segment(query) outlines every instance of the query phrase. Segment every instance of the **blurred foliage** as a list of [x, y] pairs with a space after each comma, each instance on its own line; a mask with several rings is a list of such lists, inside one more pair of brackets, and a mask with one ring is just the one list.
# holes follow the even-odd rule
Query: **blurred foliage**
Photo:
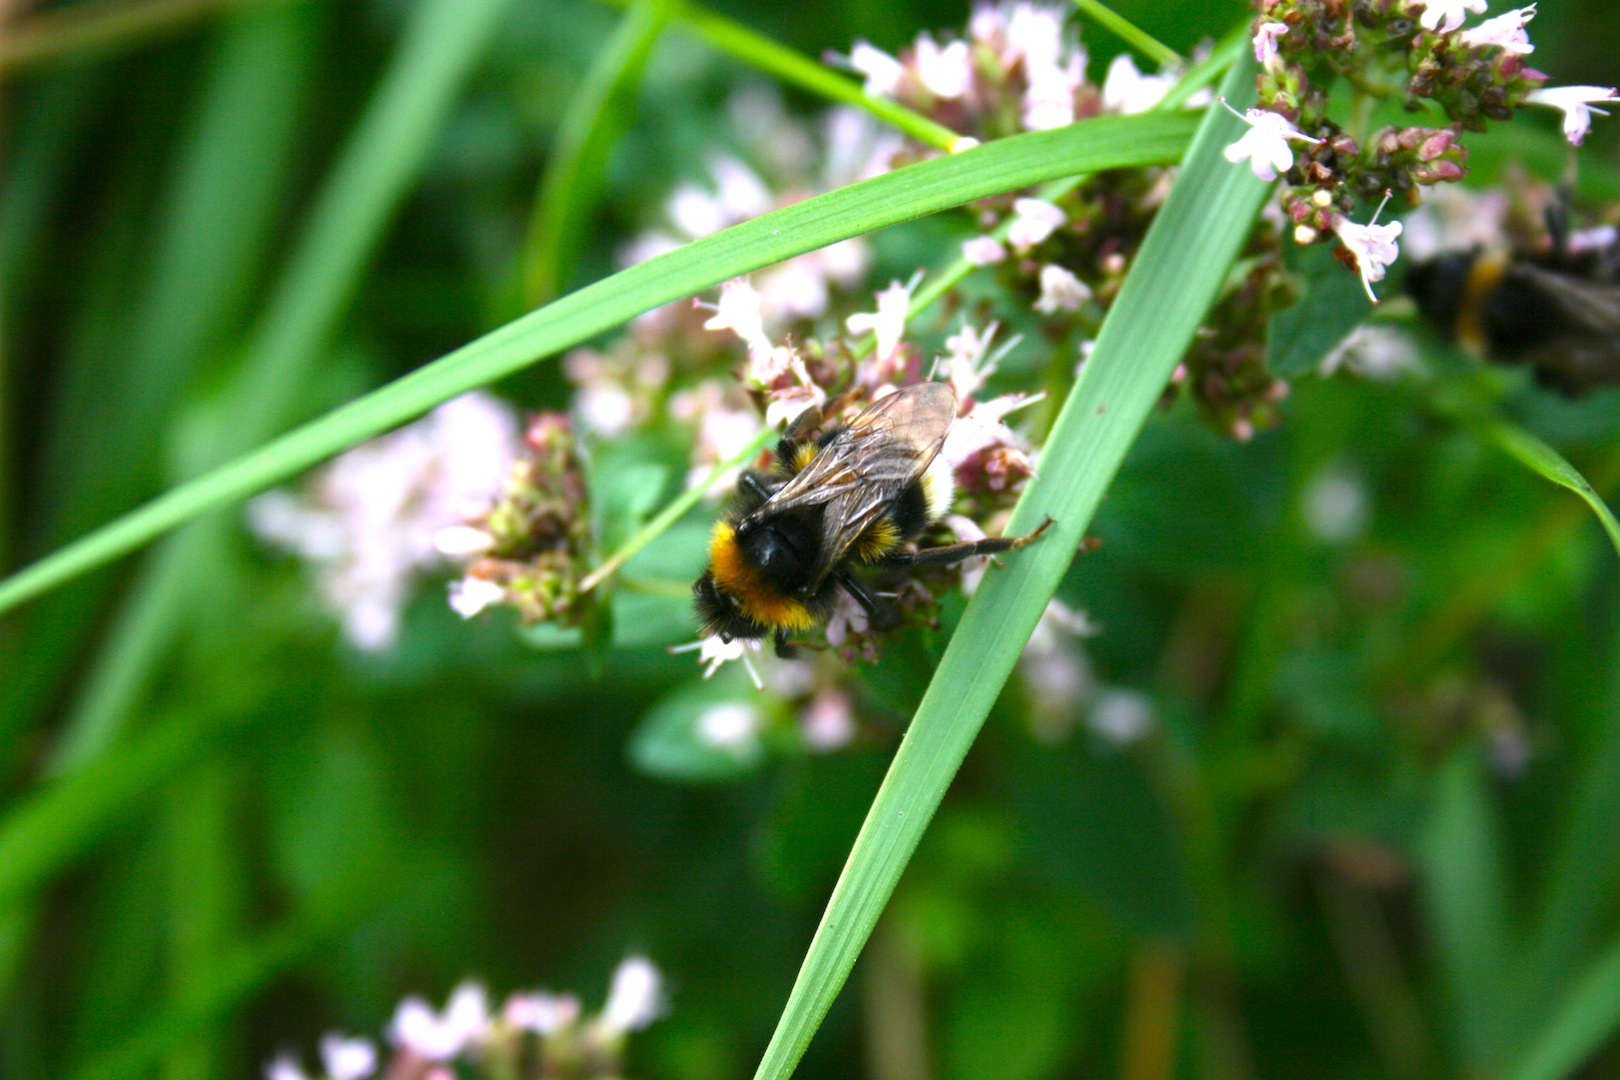
[[[867, 954], [799, 1070], [804, 1077], [1389, 1077], [1614, 1075], [1616, 903], [1620, 890], [1620, 571], [1588, 510], [1455, 422], [1434, 385], [1489, 404], [1564, 454], [1612, 505], [1620, 488], [1620, 393], [1567, 402], [1424, 341], [1435, 381], [1307, 375], [1337, 334], [1307, 316], [1361, 298], [1353, 277], [1321, 279], [1273, 349], [1295, 382], [1283, 426], [1241, 446], [1216, 439], [1183, 407], [1153, 420], [1118, 478], [1060, 595], [1102, 629], [1084, 645], [1097, 681], [1147, 695], [1154, 720], [1145, 737], [1122, 747], [1084, 724], [1032, 734], [1030, 691], [1011, 683], [928, 833]], [[296, 566], [262, 551], [231, 524], [180, 569], [190, 586], [106, 753], [69, 768], [59, 750], [141, 635], [122, 621], [144, 587], [138, 560], [74, 585], [0, 624], [0, 1076], [242, 1076], [329, 1028], [375, 1033], [406, 993], [435, 998], [470, 973], [498, 992], [544, 984], [599, 1000], [612, 966], [632, 949], [653, 957], [671, 981], [671, 1016], [632, 1043], [633, 1075], [693, 1079], [750, 1075], [885, 765], [931, 673], [947, 629], [903, 636], [861, 680], [862, 738], [834, 754], [805, 754], [784, 715], [759, 753], [738, 758], [698, 744], [691, 729], [701, 704], [755, 699], [736, 669], [707, 683], [663, 646], [691, 635], [685, 598], [655, 589], [615, 593], [616, 644], [592, 658], [500, 619], [458, 621], [433, 586], [411, 606], [394, 650], [365, 657], [340, 642]], [[233, 420], [229, 384], [304, 218], [417, 4], [277, 0], [4, 72], [0, 213], [0, 556], [19, 566], [196, 470], [198, 447]], [[369, 261], [336, 289], [334, 325], [276, 427], [285, 428], [471, 339], [522, 311], [523, 236], [560, 119], [619, 15], [577, 0], [516, 0], [507, 6]], [[671, 28], [656, 49], [603, 180], [602, 205], [564, 280], [594, 281], [724, 132], [725, 97], [751, 75]], [[727, 12], [810, 56], [963, 23], [965, 5], [813, 2]], [[605, 447], [591, 465], [599, 513], [623, 536], [678, 488], [688, 448], [653, 443]], [[1620, 20], [1594, 0], [1541, 12], [1534, 62], [1562, 82], [1620, 82]], [[1174, 48], [1231, 28], [1242, 6], [1144, 0], [1115, 7]], [[1550, 118], [1530, 118], [1476, 152], [1481, 177], [1520, 157], [1551, 179], [1562, 166]], [[687, 581], [704, 548], [699, 514], [629, 563], [627, 580]], [[939, 227], [926, 223], [878, 237], [881, 281], [938, 261]], [[539, 365], [498, 389], [529, 407], [565, 408], [569, 391], [556, 365]], [[1590, 195], [1613, 197], [1613, 121], [1582, 153]], [[1096, 66], [1119, 42], [1087, 29]], [[1561, 1048], [1609, 1045], [1592, 1063]]]

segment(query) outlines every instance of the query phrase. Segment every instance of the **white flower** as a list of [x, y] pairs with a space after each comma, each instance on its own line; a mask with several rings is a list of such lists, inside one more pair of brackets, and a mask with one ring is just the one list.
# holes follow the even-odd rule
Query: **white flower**
[[1375, 380], [1387, 382], [1421, 365], [1411, 337], [1392, 327], [1362, 323], [1318, 364], [1318, 374], [1329, 377], [1341, 367]]
[[370, 1040], [362, 1037], [348, 1039], [335, 1032], [324, 1035], [319, 1046], [328, 1080], [366, 1080], [376, 1071], [378, 1060], [376, 1047]]
[[265, 541], [298, 554], [313, 565], [323, 604], [340, 617], [346, 638], [359, 650], [380, 651], [396, 638], [401, 612], [416, 576], [443, 561], [434, 541], [442, 530], [481, 518], [501, 492], [518, 451], [520, 438], [516, 416], [507, 406], [486, 394], [474, 393], [446, 402], [420, 421], [349, 450], [315, 473], [300, 494], [273, 491], [248, 504], [249, 525]]
[[987, 266], [1003, 261], [1007, 256], [1007, 249], [998, 241], [989, 235], [980, 235], [963, 242], [962, 247], [962, 257], [970, 264], [976, 266]]
[[475, 1046], [483, 1040], [490, 1021], [484, 989], [473, 983], [464, 983], [454, 991], [443, 1013], [437, 1013], [421, 998], [409, 997], [397, 1008], [390, 1030], [390, 1037], [397, 1047], [409, 1050], [432, 1061], [448, 1062], [470, 1046]]
[[1006, 23], [1006, 36], [1009, 62], [1020, 58], [1024, 60], [1026, 71], [1057, 66], [1063, 45], [1063, 26], [1065, 10], [1062, 6], [1043, 6], [1033, 3], [1019, 2], [1014, 4]]
[[1085, 81], [1083, 53], [1074, 53], [1066, 64], [1061, 66], [1056, 63], [1028, 67], [1028, 87], [1024, 96], [1021, 123], [1026, 130], [1034, 131], [1055, 129], [1073, 123], [1075, 119], [1075, 93]]
[[698, 650], [700, 662], [706, 665], [703, 678], [708, 680], [727, 662], [741, 660], [756, 688], [763, 691], [764, 684], [750, 656], [751, 652], [758, 653], [762, 647], [759, 641], [737, 638], [727, 642], [717, 635], [702, 638], [698, 641], [672, 647], [668, 650], [673, 654]]
[[1102, 104], [1104, 111], [1130, 115], [1145, 112], [1157, 106], [1178, 80], [1174, 74], [1147, 75], [1140, 72], [1131, 56], [1121, 53], [1111, 62], [1101, 90]]
[[266, 1080], [309, 1080], [301, 1066], [291, 1054], [286, 1052], [279, 1054], [266, 1065], [264, 1072]]
[[825, 634], [828, 644], [836, 648], [842, 646], [851, 633], [863, 633], [869, 628], [869, 620], [866, 611], [846, 592], [840, 590], [833, 609], [827, 620]]
[[440, 554], [449, 558], [462, 559], [485, 553], [495, 545], [494, 537], [487, 531], [468, 524], [458, 524], [438, 530], [433, 537], [433, 546]]
[[704, 237], [720, 231], [729, 224], [725, 208], [716, 195], [694, 184], [687, 183], [679, 186], [670, 198], [667, 208], [669, 219], [676, 227], [689, 236], [697, 238]]
[[1460, 27], [1466, 18], [1466, 12], [1483, 13], [1487, 8], [1487, 0], [1430, 0], [1425, 5], [1420, 18], [1421, 25], [1427, 29], [1448, 33]]
[[732, 702], [725, 702], [708, 707], [699, 714], [693, 727], [698, 741], [704, 745], [739, 758], [751, 757], [758, 749], [758, 736], [763, 720], [759, 710], [750, 705]]
[[601, 1025], [612, 1033], [624, 1033], [644, 1028], [663, 1013], [662, 981], [658, 969], [645, 957], [631, 957], [620, 964], [614, 974], [608, 999], [600, 1018]]
[[1045, 394], [1030, 395], [1012, 393], [974, 404], [968, 414], [957, 418], [947, 433], [940, 455], [956, 470], [980, 453], [999, 449], [1018, 456], [1027, 465], [1027, 457], [1020, 448], [1021, 441], [1005, 422], [1005, 417], [1014, 411], [1043, 399]]
[[1067, 222], [1066, 214], [1053, 203], [1033, 198], [1020, 198], [1014, 201], [1015, 217], [1009, 229], [1008, 240], [1014, 249], [1023, 252], [1047, 239], [1056, 229]]
[[751, 355], [771, 352], [772, 346], [764, 330], [761, 296], [745, 278], [736, 278], [723, 283], [715, 315], [704, 323], [704, 328], [710, 330], [731, 329], [747, 346]]
[[1607, 111], [1595, 107], [1595, 103], [1613, 101], [1617, 95], [1614, 87], [1582, 86], [1539, 88], [1525, 97], [1526, 102], [1558, 108], [1564, 112], [1563, 130], [1570, 144], [1581, 145], [1591, 125], [1591, 114], [1609, 115]]
[[1033, 307], [1038, 313], [1049, 315], [1062, 311], [1074, 311], [1091, 298], [1092, 291], [1070, 271], [1055, 264], [1047, 264], [1041, 268], [1040, 277], [1041, 294]]
[[709, 169], [717, 187], [717, 198], [728, 222], [743, 221], [767, 212], [773, 206], [773, 196], [763, 180], [750, 168], [734, 157], [724, 154], [710, 162]]
[[989, 350], [998, 329], [998, 323], [991, 322], [982, 333], [970, 323], [964, 323], [960, 330], [945, 340], [946, 354], [943, 359], [945, 376], [955, 393], [959, 405], [971, 401], [995, 370], [996, 364], [994, 359], [989, 358]]
[[579, 1000], [571, 995], [555, 995], [542, 991], [531, 993], [512, 994], [503, 1008], [503, 1020], [513, 1027], [542, 1036], [547, 1036], [574, 1024], [580, 1013]]
[[804, 709], [800, 719], [800, 731], [807, 747], [814, 752], [830, 752], [848, 745], [854, 738], [856, 728], [851, 701], [847, 695], [839, 691], [827, 690], [817, 694]]
[[846, 326], [850, 334], [874, 333], [877, 339], [874, 359], [881, 363], [893, 356], [902, 338], [909, 314], [911, 295], [910, 286], [892, 280], [890, 286], [877, 294], [877, 311], [873, 313], [858, 313], [847, 317]]
[[857, 38], [850, 54], [850, 65], [856, 72], [865, 76], [864, 93], [874, 96], [894, 96], [898, 90], [904, 74], [904, 68], [897, 58]]
[[1353, 471], [1342, 465], [1330, 465], [1321, 469], [1306, 486], [1302, 501], [1302, 514], [1310, 532], [1325, 542], [1338, 543], [1353, 540], [1363, 532], [1367, 522], [1369, 502], [1366, 485]]
[[1278, 174], [1292, 167], [1295, 157], [1287, 142], [1294, 140], [1315, 144], [1322, 141], [1299, 132], [1285, 117], [1265, 109], [1251, 108], [1241, 115], [1228, 105], [1228, 109], [1249, 125], [1250, 130], [1224, 150], [1227, 160], [1235, 164], [1247, 159], [1256, 177], [1268, 183], [1275, 180]]
[[1375, 223], [1389, 197], [1387, 193], [1368, 225], [1362, 226], [1341, 217], [1334, 227], [1342, 243], [1356, 258], [1362, 282], [1367, 295], [1374, 304], [1378, 301], [1371, 288], [1371, 284], [1383, 279], [1387, 267], [1399, 257], [1398, 239], [1402, 230], [1402, 222], [1396, 221], [1381, 226]]
[[1253, 47], [1256, 61], [1264, 65], [1269, 65], [1278, 58], [1278, 39], [1288, 31], [1288, 24], [1278, 21], [1266, 21], [1257, 27], [1254, 34]]
[[506, 599], [506, 591], [503, 586], [489, 579], [468, 574], [448, 585], [448, 602], [451, 609], [463, 619], [470, 619], [485, 610], [501, 603]]
[[1526, 6], [1487, 20], [1476, 27], [1462, 31], [1461, 38], [1467, 44], [1473, 46], [1499, 46], [1508, 52], [1523, 55], [1535, 51], [1524, 28], [1536, 14], [1536, 4]]
[[1150, 731], [1153, 721], [1151, 701], [1141, 693], [1125, 689], [1112, 689], [1103, 692], [1097, 698], [1087, 718], [1088, 726], [1097, 734], [1113, 745], [1122, 747], [1138, 741]]
[[941, 99], [954, 100], [963, 96], [972, 84], [973, 76], [972, 61], [968, 44], [963, 41], [954, 41], [942, 48], [927, 33], [918, 37], [915, 47], [914, 61], [919, 79], [930, 92]]

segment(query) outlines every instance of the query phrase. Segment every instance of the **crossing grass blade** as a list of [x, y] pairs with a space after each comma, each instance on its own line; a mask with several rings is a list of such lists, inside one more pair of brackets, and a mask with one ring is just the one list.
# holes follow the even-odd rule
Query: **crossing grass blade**
[[[1016, 508], [1008, 532], [1027, 532], [1048, 516], [1055, 522], [1046, 536], [987, 575], [960, 622], [863, 825], [814, 938], [771, 1042], [756, 1073], [756, 1080], [780, 1080], [790, 1075], [847, 977], [933, 814], [1063, 575], [1107, 487], [1226, 278], [1269, 191], [1246, 170], [1225, 161], [1221, 150], [1240, 135], [1241, 124], [1223, 110], [1209, 110], [1098, 338], [1095, 348], [1056, 422], [1032, 483]], [[1237, 104], [1252, 97], [1254, 63], [1245, 59], [1228, 74], [1224, 94]]]
[[[700, 292], [721, 282], [829, 244], [981, 198], [1077, 173], [1169, 163], [1178, 159], [1198, 118], [1189, 114], [1151, 113], [1128, 117], [1101, 117], [1058, 130], [1020, 135], [955, 155], [926, 161], [775, 211], [606, 278], [495, 330], [423, 368], [178, 487], [0, 582], [0, 613], [129, 552], [199, 514], [267, 488], [345, 448], [408, 421], [449, 398], [494, 381], [621, 324], [644, 311]], [[273, 356], [284, 338], [307, 329], [304, 315], [269, 330], [265, 351]], [[311, 274], [306, 288], [346, 290], [348, 285]]]

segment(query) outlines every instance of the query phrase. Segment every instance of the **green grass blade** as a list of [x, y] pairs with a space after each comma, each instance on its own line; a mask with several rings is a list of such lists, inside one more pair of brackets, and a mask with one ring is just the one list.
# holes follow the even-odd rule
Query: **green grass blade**
[[1620, 1026], [1620, 942], [1616, 942], [1591, 964], [1583, 976], [1573, 982], [1567, 997], [1557, 1005], [1551, 1021], [1519, 1063], [1505, 1074], [1508, 1080], [1558, 1080], [1572, 1075], [1612, 1037]]
[[1540, 476], [1573, 492], [1588, 504], [1606, 532], [1616, 552], [1620, 555], [1620, 522], [1585, 477], [1554, 449], [1529, 432], [1505, 421], [1493, 419], [1476, 425], [1483, 438]]
[[559, 128], [530, 222], [524, 278], [524, 294], [531, 308], [553, 298], [566, 286], [574, 258], [600, 190], [610, 157], [633, 114], [632, 105], [648, 60], [672, 14], [676, 0], [637, 0], [628, 10], [612, 38], [599, 51], [580, 88], [576, 91]]
[[[1038, 467], [1040, 476], [1022, 497], [1008, 531], [1027, 531], [1048, 514], [1055, 522], [1048, 535], [987, 576], [964, 614], [870, 810], [816, 933], [775, 1033], [756, 1073], [756, 1080], [779, 1080], [790, 1075], [846, 978], [931, 817], [1069, 564], [1100, 499], [1222, 285], [1269, 191], [1245, 169], [1226, 163], [1221, 150], [1241, 134], [1241, 123], [1222, 110], [1209, 110], [1186, 156], [1183, 169], [1143, 244], [1089, 358], [1054, 427]], [[1252, 99], [1253, 61], [1243, 61], [1227, 76], [1226, 95], [1236, 102]]]
[[864, 111], [923, 144], [948, 152], [962, 139], [958, 133], [891, 100], [866, 94], [859, 82], [719, 14], [695, 4], [683, 3], [677, 15], [683, 26], [715, 48], [727, 53], [789, 85], [795, 86], [822, 99], [846, 104]]
[[[287, 479], [338, 451], [422, 414], [440, 402], [503, 377], [620, 324], [646, 310], [701, 292], [730, 278], [845, 239], [989, 195], [1034, 185], [1068, 174], [1176, 161], [1197, 118], [1186, 114], [1154, 114], [1098, 118], [1055, 131], [1024, 134], [956, 155], [927, 161], [778, 210], [604, 279], [484, 336], [429, 365], [167, 493], [0, 583], [1, 612], [132, 550], [193, 517]], [[325, 325], [299, 306], [285, 327], [273, 326], [262, 352], [279, 357], [283, 342], [294, 344], [293, 332]], [[350, 282], [317, 272], [304, 288], [347, 294]], [[251, 411], [240, 420], [245, 428], [263, 427]]]
[[1485, 1075], [1499, 1060], [1505, 1039], [1506, 959], [1510, 948], [1501, 845], [1480, 760], [1472, 754], [1458, 753], [1445, 763], [1438, 776], [1435, 804], [1421, 847], [1425, 912], [1450, 996], [1460, 1052], [1470, 1074]]

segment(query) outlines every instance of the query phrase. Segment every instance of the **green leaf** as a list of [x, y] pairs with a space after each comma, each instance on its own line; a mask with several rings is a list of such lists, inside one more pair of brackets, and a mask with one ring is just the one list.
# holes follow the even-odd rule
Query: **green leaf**
[[[1240, 122], [1222, 110], [1209, 110], [1090, 355], [1057, 421], [1038, 466], [1040, 478], [1030, 485], [1015, 512], [1008, 531], [1027, 532], [1049, 514], [1055, 523], [1045, 538], [1007, 559], [1005, 568], [989, 573], [969, 605], [886, 777], [829, 903], [756, 1077], [775, 1080], [789, 1076], [842, 985], [946, 789], [1069, 564], [1099, 501], [1226, 278], [1270, 189], [1221, 153], [1241, 132]], [[1252, 98], [1253, 62], [1244, 59], [1228, 74], [1224, 94], [1238, 106]]]
[[1315, 245], [1301, 250], [1292, 261], [1298, 263], [1291, 268], [1303, 278], [1305, 292], [1298, 303], [1282, 311], [1271, 321], [1267, 349], [1267, 366], [1278, 378], [1293, 379], [1310, 373], [1372, 310], [1357, 276], [1346, 269], [1327, 246]]
[[[727, 671], [725, 681], [698, 682], [678, 688], [655, 705], [643, 719], [629, 742], [628, 753], [633, 766], [650, 775], [683, 782], [714, 782], [734, 779], [753, 771], [765, 760], [764, 729], [767, 722], [761, 699], [745, 679]], [[740, 733], [736, 739], [720, 746], [703, 734], [704, 723], [723, 719], [728, 729], [735, 723]]]
[[1476, 426], [1482, 437], [1540, 476], [1575, 493], [1589, 505], [1603, 527], [1616, 551], [1620, 555], [1620, 522], [1585, 477], [1554, 449], [1529, 432], [1505, 421], [1493, 419], [1479, 422]]
[[1444, 764], [1437, 779], [1436, 803], [1421, 848], [1425, 909], [1452, 1004], [1462, 1056], [1471, 1073], [1484, 1074], [1500, 1059], [1504, 1039], [1503, 1007], [1507, 1001], [1506, 960], [1510, 947], [1505, 899], [1501, 845], [1479, 757], [1460, 751]]
[[[0, 582], [0, 612], [129, 552], [199, 514], [267, 488], [345, 448], [408, 421], [449, 398], [500, 379], [660, 305], [693, 295], [729, 279], [829, 244], [981, 198], [1076, 173], [1165, 163], [1175, 160], [1197, 118], [1183, 113], [1152, 113], [1127, 117], [1101, 117], [1054, 131], [1024, 134], [958, 154], [926, 161], [775, 211], [599, 281], [486, 335], [431, 364], [170, 492]], [[288, 310], [284, 324], [268, 327], [263, 350], [272, 357], [332, 319], [332, 308], [313, 300], [351, 287], [348, 279], [327, 271], [299, 278], [301, 289], [311, 290]], [[255, 431], [263, 426], [258, 410], [246, 407]], [[304, 258], [331, 258], [324, 250]]]

